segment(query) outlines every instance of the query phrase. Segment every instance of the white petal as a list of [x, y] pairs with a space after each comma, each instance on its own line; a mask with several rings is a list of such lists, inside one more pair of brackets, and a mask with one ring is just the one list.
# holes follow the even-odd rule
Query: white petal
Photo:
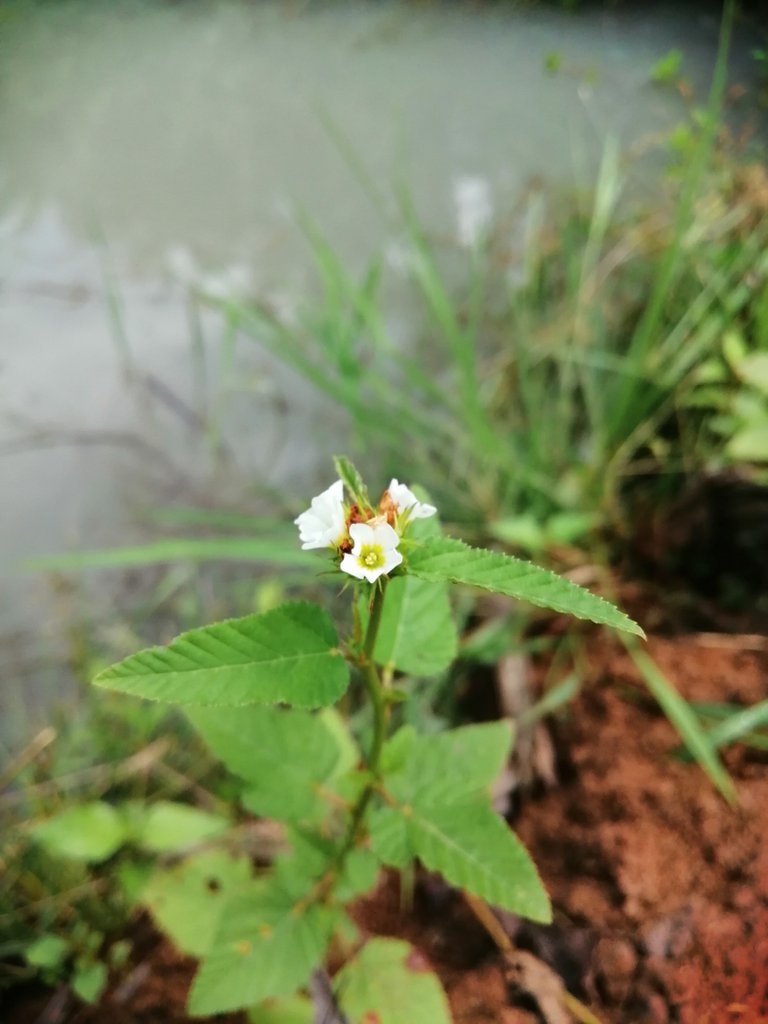
[[411, 509], [411, 519], [427, 518], [437, 513], [436, 507], [426, 503], [417, 502], [415, 506]]
[[373, 538], [371, 542], [380, 545], [384, 551], [388, 553], [396, 548], [400, 541], [400, 537], [394, 529], [387, 523], [377, 524], [372, 530]]
[[332, 485], [319, 495], [312, 499], [311, 505], [313, 509], [328, 511], [334, 510], [343, 504], [343, 484], [341, 480], [337, 480]]
[[434, 506], [420, 502], [412, 491], [404, 484], [399, 483], [397, 479], [393, 478], [388, 489], [391, 498], [397, 508], [399, 515], [409, 511], [409, 519], [426, 518], [435, 514], [437, 510]]
[[379, 577], [388, 573], [403, 561], [402, 555], [397, 552], [387, 552], [383, 566], [378, 566], [374, 568], [366, 568], [364, 571], [365, 578], [371, 583], [375, 583]]
[[358, 579], [362, 579], [366, 577], [367, 571], [359, 563], [357, 558], [350, 553], [346, 553], [342, 559], [340, 565], [340, 570]]
[[339, 480], [313, 499], [310, 507], [293, 521], [298, 527], [303, 550], [335, 546], [344, 534], [345, 528], [345, 519], [343, 503], [343, 483]]
[[365, 523], [355, 523], [350, 526], [349, 532], [350, 536], [354, 543], [354, 551], [359, 554], [359, 551], [362, 546], [377, 543], [374, 528]]
[[403, 562], [403, 556], [398, 550], [389, 550], [385, 552], [385, 561], [381, 571], [388, 573], [398, 566]]

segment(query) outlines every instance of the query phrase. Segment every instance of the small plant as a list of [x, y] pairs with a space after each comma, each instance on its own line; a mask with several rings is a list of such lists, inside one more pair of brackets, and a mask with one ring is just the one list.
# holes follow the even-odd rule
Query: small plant
[[[477, 549], [441, 534], [435, 509], [395, 479], [374, 503], [360, 475], [346, 458], [336, 459], [338, 479], [296, 519], [303, 549], [324, 549], [351, 599], [350, 630], [342, 641], [326, 610], [307, 602], [289, 602], [269, 611], [192, 630], [163, 647], [145, 650], [101, 672], [95, 684], [145, 698], [180, 704], [215, 756], [242, 781], [241, 801], [248, 811], [284, 824], [283, 847], [267, 869], [217, 847], [216, 837], [174, 865], [158, 867], [139, 898], [180, 948], [201, 960], [188, 1002], [195, 1016], [255, 1007], [256, 1020], [311, 1019], [311, 1007], [299, 993], [333, 947], [335, 961], [347, 961], [335, 980], [336, 999], [351, 1024], [449, 1021], [448, 1005], [437, 981], [406, 943], [377, 938], [362, 944], [345, 907], [374, 886], [383, 866], [406, 872], [418, 861], [476, 899], [538, 921], [550, 921], [550, 902], [528, 853], [491, 806], [490, 788], [508, 757], [514, 734], [508, 721], [466, 726], [427, 736], [398, 723], [397, 707], [410, 698], [403, 678], [438, 674], [454, 660], [458, 644], [447, 591], [450, 583], [478, 587], [640, 635], [640, 628], [610, 603], [545, 570], [498, 552]], [[330, 707], [344, 698], [353, 676], [366, 696], [358, 713], [363, 754], [347, 717]]]

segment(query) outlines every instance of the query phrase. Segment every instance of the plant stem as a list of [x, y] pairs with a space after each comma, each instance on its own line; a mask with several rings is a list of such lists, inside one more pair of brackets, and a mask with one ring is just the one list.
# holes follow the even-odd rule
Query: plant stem
[[377, 666], [373, 658], [384, 602], [386, 584], [384, 580], [381, 586], [376, 589], [371, 602], [369, 618], [363, 649], [363, 679], [373, 708], [373, 737], [367, 760], [367, 767], [371, 777], [361, 793], [353, 809], [347, 837], [341, 850], [345, 852], [353, 847], [358, 837], [361, 825], [379, 779], [381, 755], [386, 736], [389, 713], [389, 705], [385, 698], [384, 689]]
[[373, 725], [374, 733], [370, 751], [368, 757], [368, 767], [375, 778], [379, 772], [379, 764], [388, 724], [388, 704], [385, 698], [384, 689], [378, 669], [374, 659], [374, 651], [383, 609], [386, 585], [383, 581], [381, 586], [375, 590], [371, 603], [368, 627], [366, 633], [363, 650], [364, 663], [363, 668], [364, 682], [372, 704], [374, 721]]
[[354, 848], [360, 836], [365, 815], [379, 782], [381, 756], [386, 735], [389, 716], [389, 704], [385, 696], [385, 689], [373, 656], [384, 603], [386, 580], [382, 580], [381, 585], [374, 591], [369, 610], [369, 619], [360, 662], [365, 686], [371, 701], [373, 712], [373, 736], [366, 766], [370, 776], [353, 806], [346, 834], [330, 869], [317, 885], [314, 897], [324, 897], [332, 885], [334, 878], [343, 866], [347, 856]]

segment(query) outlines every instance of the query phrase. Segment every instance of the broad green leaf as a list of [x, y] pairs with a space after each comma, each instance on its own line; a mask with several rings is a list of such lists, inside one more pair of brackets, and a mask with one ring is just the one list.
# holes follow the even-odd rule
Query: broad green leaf
[[[412, 676], [436, 675], [447, 669], [458, 654], [458, 637], [450, 605], [448, 585], [419, 579], [413, 576], [391, 578], [388, 584], [374, 655], [377, 662]], [[414, 520], [408, 527], [409, 538], [420, 541], [442, 536], [438, 517]], [[367, 603], [361, 596], [361, 615], [363, 623], [367, 624]], [[428, 501], [430, 496], [419, 486], [415, 491], [419, 500]]]
[[186, 713], [213, 753], [229, 770], [243, 778], [249, 785], [243, 796], [244, 804], [254, 813], [284, 821], [294, 822], [319, 820], [328, 813], [328, 805], [317, 790], [334, 775], [342, 755], [338, 741], [324, 717], [302, 711], [253, 706], [242, 708], [190, 708]]
[[108, 978], [107, 966], [101, 962], [84, 962], [76, 968], [71, 980], [71, 988], [80, 999], [89, 1004], [93, 1004], [97, 1002], [106, 986]]
[[355, 504], [362, 508], [368, 505], [369, 501], [367, 489], [361, 475], [349, 459], [344, 456], [334, 456], [334, 463], [337, 473], [345, 488]]
[[96, 685], [151, 699], [190, 705], [222, 705], [267, 704], [283, 702], [301, 707], [318, 707], [334, 703], [345, 692], [349, 679], [349, 670], [343, 655], [336, 647], [337, 637], [329, 616], [311, 603], [297, 602], [283, 605], [267, 613], [229, 620], [182, 634], [166, 647], [150, 648], [132, 656], [100, 673], [95, 680]]
[[157, 926], [168, 935], [182, 952], [200, 958], [208, 953], [224, 909], [241, 888], [247, 888], [251, 877], [250, 866], [246, 858], [236, 859], [221, 851], [207, 851], [171, 867], [157, 869], [144, 887], [138, 901], [150, 912]]
[[729, 804], [738, 803], [735, 787], [728, 773], [722, 764], [713, 745], [693, 709], [678, 692], [670, 680], [664, 676], [650, 657], [643, 651], [627, 643], [627, 649], [650, 691], [690, 752]]
[[465, 797], [448, 803], [441, 788], [433, 799], [427, 789], [422, 793], [418, 804], [381, 807], [372, 814], [370, 826], [373, 850], [387, 863], [402, 867], [404, 856], [417, 857], [428, 869], [441, 873], [452, 885], [466, 890], [495, 905], [520, 915], [545, 923], [551, 920], [550, 904], [535, 867], [526, 850], [504, 821], [493, 810], [487, 798]]
[[335, 897], [343, 902], [347, 902], [370, 891], [377, 882], [381, 867], [381, 863], [371, 850], [359, 846], [350, 852], [345, 858], [342, 872], [335, 885]]
[[336, 867], [342, 839], [330, 839], [319, 831], [312, 831], [303, 826], [287, 829], [286, 837], [290, 850], [276, 859], [273, 866], [272, 877], [281, 890], [297, 902], [301, 902], [316, 883], [333, 867], [334, 889], [336, 901], [347, 902], [368, 891], [375, 885], [381, 866], [379, 859], [366, 847], [357, 847], [346, 853], [341, 870]]
[[376, 938], [369, 940], [355, 958], [345, 965], [336, 977], [336, 991], [341, 1010], [350, 1024], [452, 1024], [447, 998], [438, 979], [419, 952], [408, 943], [397, 939]]
[[91, 863], [100, 863], [114, 854], [129, 839], [129, 829], [121, 814], [109, 804], [101, 801], [95, 801], [70, 807], [31, 829], [33, 837], [55, 855]]
[[139, 822], [134, 837], [136, 842], [145, 849], [158, 854], [182, 849], [186, 847], [224, 834], [230, 827], [230, 823], [227, 819], [185, 804], [168, 801], [158, 801], [147, 807]]
[[501, 553], [473, 548], [456, 539], [443, 537], [429, 540], [411, 552], [408, 559], [408, 572], [423, 579], [464, 584], [502, 594], [543, 607], [642, 636], [643, 632], [637, 624], [607, 601], [549, 571], [523, 560]]
[[114, 877], [121, 889], [126, 902], [133, 904], [138, 902], [145, 887], [153, 873], [153, 868], [148, 862], [138, 862], [131, 860], [123, 860], [115, 866]]
[[[387, 753], [384, 760], [384, 779], [387, 790], [402, 803], [417, 803], [426, 791], [432, 800], [438, 792], [450, 800], [468, 794], [473, 795], [483, 791], [487, 793], [504, 768], [513, 742], [513, 726], [508, 720], [467, 726], [428, 736], [419, 736], [409, 727], [402, 728], [387, 745]], [[406, 756], [393, 757], [392, 751], [399, 746]]]
[[454, 729], [434, 736], [419, 736], [409, 727], [402, 728], [386, 745], [382, 761], [387, 803], [373, 811], [370, 823], [373, 851], [386, 863], [402, 868], [417, 856], [428, 868], [441, 872], [448, 881], [513, 912], [539, 920], [549, 920], [550, 905], [533, 863], [506, 823], [493, 812], [490, 802], [490, 787], [504, 766], [513, 739], [510, 723], [497, 722]]
[[273, 883], [287, 899], [291, 899], [296, 902], [301, 902], [313, 886], [326, 872], [337, 855], [338, 847], [332, 840], [316, 831], [311, 831], [303, 827], [294, 827], [286, 830], [286, 839], [290, 849], [277, 857], [273, 865], [272, 874]]
[[44, 936], [36, 940], [26, 947], [24, 954], [26, 961], [32, 966], [51, 969], [59, 967], [67, 958], [70, 952], [70, 944], [60, 936], [51, 934]]
[[332, 935], [342, 917], [341, 910], [317, 903], [303, 908], [272, 882], [265, 880], [252, 883], [232, 897], [223, 914], [215, 939], [195, 978], [189, 1000], [189, 1011], [197, 1017], [247, 1008], [270, 998], [291, 995], [307, 981], [312, 971], [323, 959]]
[[315, 1020], [314, 1004], [310, 998], [303, 996], [293, 996], [280, 999], [269, 1000], [260, 1006], [250, 1011], [248, 1018], [249, 1024], [314, 1024]]
[[458, 637], [452, 614], [446, 585], [410, 576], [396, 577], [389, 581], [374, 653], [376, 661], [411, 676], [427, 676], [436, 675], [448, 668], [457, 655]]

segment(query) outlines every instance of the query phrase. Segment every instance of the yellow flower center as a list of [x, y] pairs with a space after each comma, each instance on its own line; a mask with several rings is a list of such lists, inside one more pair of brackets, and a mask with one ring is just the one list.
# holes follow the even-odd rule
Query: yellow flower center
[[382, 547], [378, 544], [372, 545], [362, 545], [358, 560], [358, 564], [363, 568], [371, 569], [382, 567], [385, 563], [385, 557]]

